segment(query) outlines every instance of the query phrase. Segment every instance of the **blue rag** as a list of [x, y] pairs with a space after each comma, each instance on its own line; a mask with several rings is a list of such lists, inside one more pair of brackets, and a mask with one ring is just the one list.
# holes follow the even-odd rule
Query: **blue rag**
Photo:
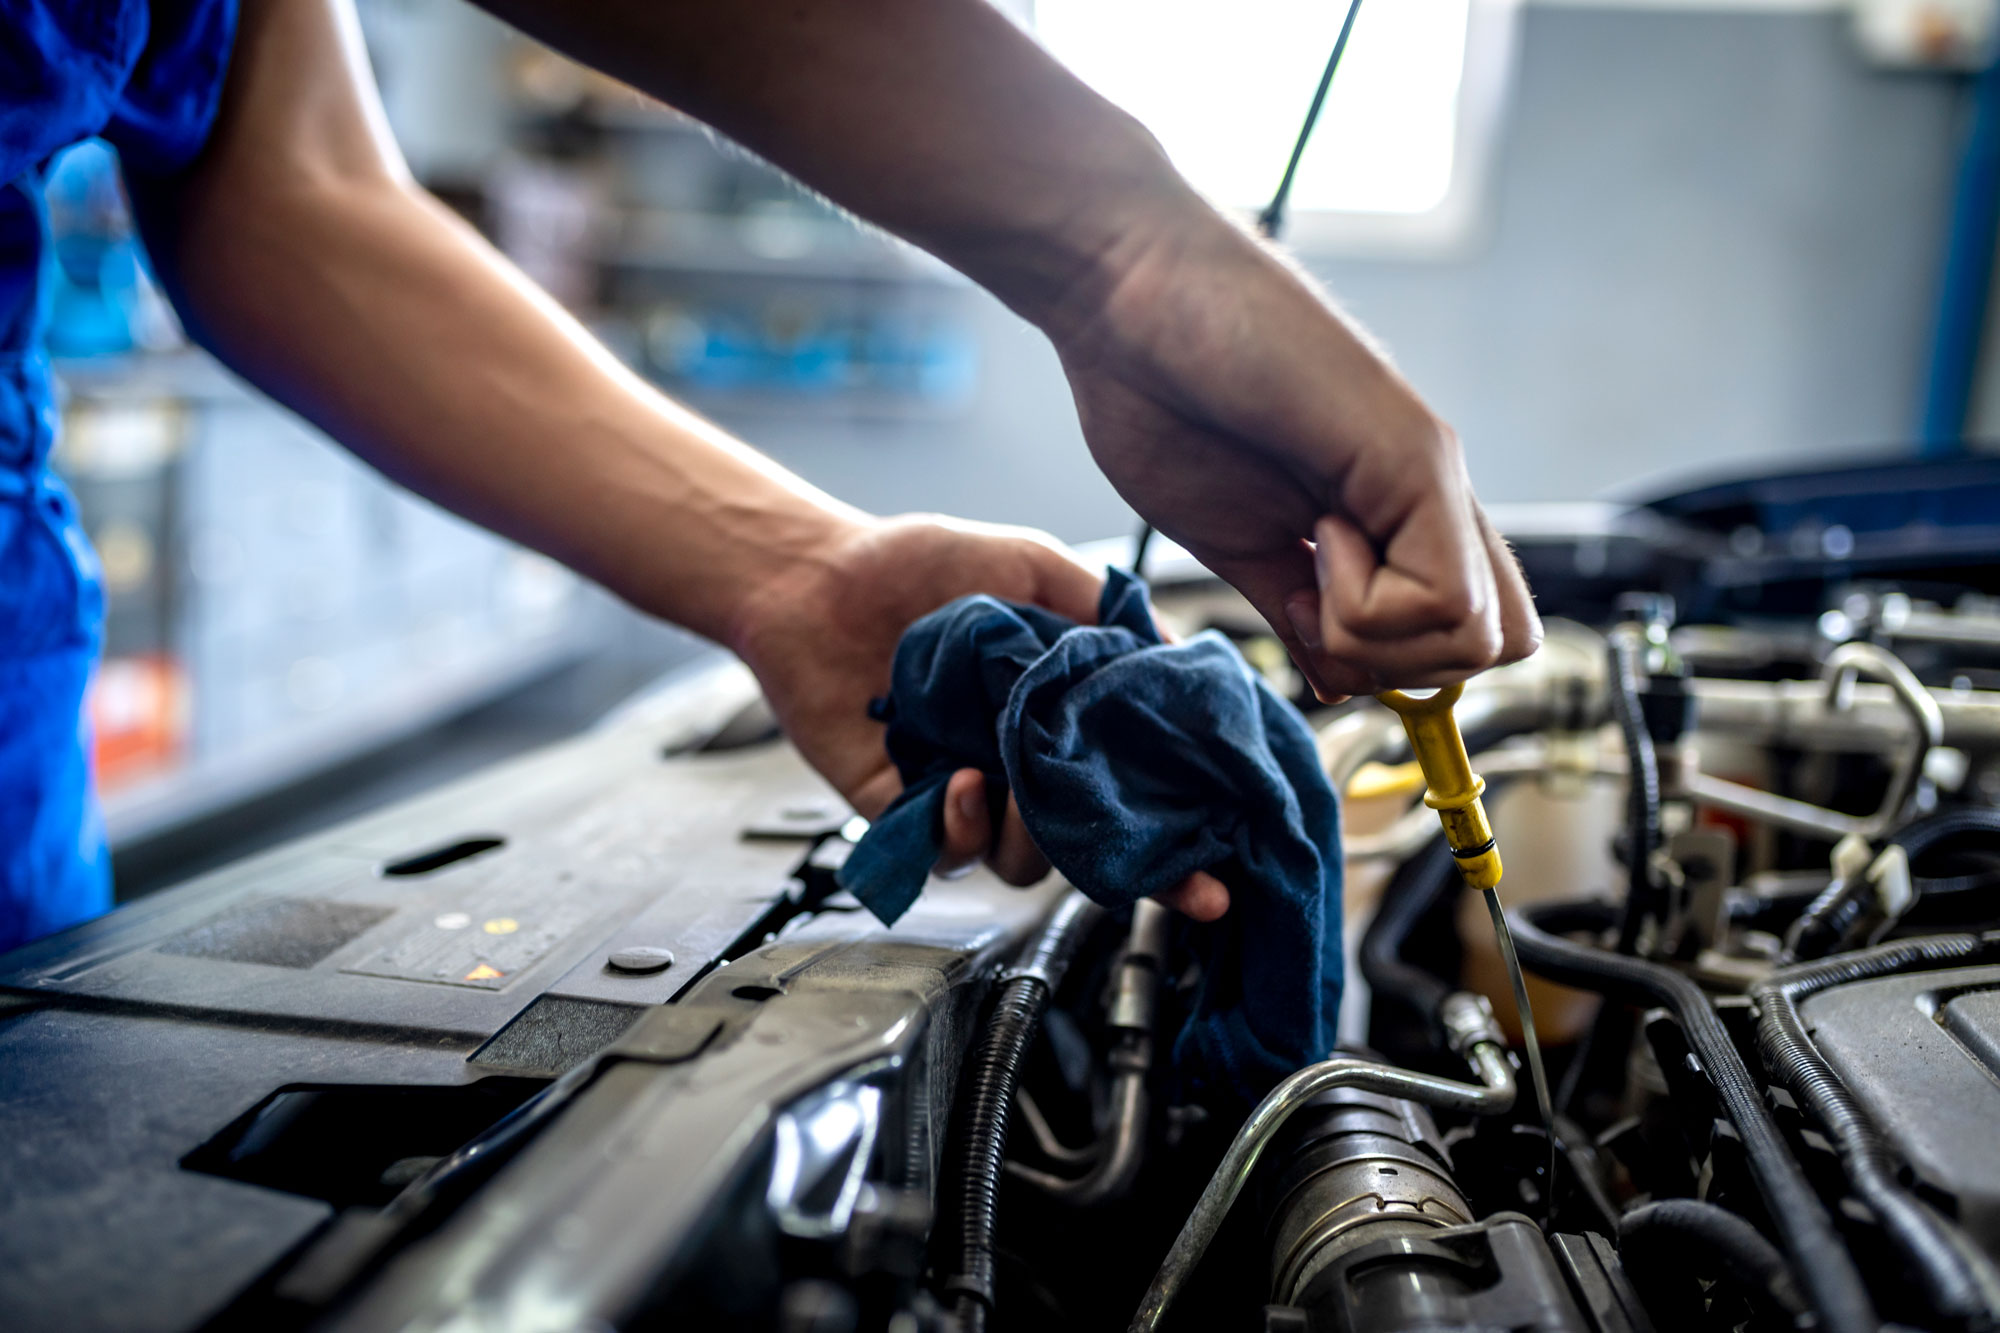
[[1170, 889], [1197, 870], [1211, 871], [1231, 889], [1231, 910], [1219, 921], [1189, 927], [1204, 979], [1193, 1012], [1174, 1049], [1175, 1066], [1197, 1092], [1213, 1087], [1254, 1102], [1283, 1076], [1331, 1052], [1342, 982], [1341, 871], [1337, 803], [1304, 718], [1213, 631], [1177, 646], [1164, 643], [1153, 621], [1143, 582], [1113, 569], [1102, 595], [1099, 626], [1080, 626], [1041, 608], [976, 596], [959, 599], [911, 625], [897, 647], [889, 694], [873, 706], [906, 789], [873, 824], [842, 867], [838, 881], [885, 922], [894, 922], [915, 900], [940, 852], [946, 783], [962, 767], [1005, 776], [1032, 839], [1064, 877], [1096, 902], [1115, 909]]

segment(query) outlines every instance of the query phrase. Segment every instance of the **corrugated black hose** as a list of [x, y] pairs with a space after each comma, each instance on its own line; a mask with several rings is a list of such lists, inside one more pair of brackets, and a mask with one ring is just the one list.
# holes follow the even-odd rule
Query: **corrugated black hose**
[[1931, 1312], [1961, 1329], [1992, 1329], [1997, 1321], [1982, 1259], [1959, 1230], [1919, 1201], [1897, 1178], [1897, 1164], [1882, 1134], [1808, 1036], [1798, 1008], [1807, 997], [1833, 986], [1893, 974], [1986, 962], [2000, 957], [2000, 932], [1982, 936], [1965, 934], [1912, 939], [1777, 971], [1750, 991], [1759, 1012], [1757, 1045], [1767, 1070], [1828, 1133], [1836, 1147], [1851, 1189], [1872, 1210], [1889, 1241], [1897, 1248]]
[[1691, 1273], [1686, 1250], [1694, 1248], [1764, 1311], [1790, 1324], [1807, 1311], [1781, 1254], [1748, 1220], [1715, 1204], [1693, 1199], [1666, 1199], [1641, 1205], [1624, 1214], [1618, 1225], [1619, 1250], [1629, 1269]]
[[1003, 1176], [1008, 1123], [1022, 1064], [1049, 1002], [1096, 911], [1079, 893], [1068, 894], [1021, 960], [1001, 977], [986, 1025], [964, 1071], [954, 1137], [949, 1147], [944, 1180], [956, 1186], [936, 1233], [945, 1246], [939, 1290], [951, 1301], [963, 1333], [981, 1333], [995, 1301], [994, 1245], [999, 1187]]
[[1610, 904], [1564, 902], [1525, 907], [1509, 914], [1523, 965], [1549, 979], [1629, 1003], [1665, 1007], [1673, 1014], [1717, 1094], [1722, 1109], [1741, 1142], [1749, 1172], [1769, 1214], [1796, 1281], [1827, 1333], [1872, 1333], [1880, 1327], [1873, 1304], [1850, 1255], [1764, 1103], [1761, 1086], [1748, 1070], [1706, 995], [1693, 982], [1672, 968], [1560, 937], [1570, 931], [1601, 931], [1617, 924], [1618, 910]]

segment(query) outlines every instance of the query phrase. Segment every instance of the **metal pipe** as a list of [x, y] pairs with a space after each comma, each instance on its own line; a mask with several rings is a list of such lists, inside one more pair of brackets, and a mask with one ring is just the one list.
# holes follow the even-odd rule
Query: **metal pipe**
[[[1095, 1159], [1089, 1171], [1081, 1177], [1067, 1178], [1008, 1161], [1006, 1171], [1046, 1194], [1078, 1207], [1098, 1206], [1126, 1195], [1143, 1164], [1150, 1114], [1148, 1089], [1159, 981], [1164, 963], [1171, 917], [1168, 909], [1152, 899], [1141, 899], [1135, 904], [1127, 942], [1120, 956], [1110, 1002], [1109, 1024], [1120, 1036], [1109, 1062], [1113, 1071], [1107, 1120], [1098, 1144], [1085, 1154]], [[1045, 1123], [1034, 1131], [1039, 1143], [1047, 1128]], [[1080, 1152], [1064, 1148], [1057, 1159]]]
[[1277, 1085], [1252, 1112], [1238, 1132], [1173, 1245], [1130, 1323], [1130, 1333], [1153, 1333], [1200, 1260], [1273, 1139], [1287, 1121], [1318, 1094], [1335, 1089], [1357, 1088], [1455, 1111], [1484, 1115], [1503, 1114], [1512, 1108], [1517, 1092], [1515, 1076], [1490, 1006], [1480, 997], [1457, 993], [1446, 1002], [1444, 1019], [1452, 1045], [1475, 1071], [1478, 1084], [1460, 1082], [1342, 1055], [1301, 1069]]
[[1823, 670], [1829, 710], [1844, 712], [1851, 707], [1857, 677], [1864, 672], [1887, 684], [1909, 718], [1914, 735], [1913, 745], [1896, 765], [1882, 803], [1875, 817], [1879, 831], [1887, 831], [1900, 819], [1919, 785], [1930, 751], [1943, 743], [1944, 726], [1941, 708], [1906, 665], [1892, 653], [1872, 643], [1856, 641], [1839, 645], [1828, 654]]
[[[1086, 1147], [1074, 1148], [1064, 1145], [1054, 1132], [1028, 1088], [1022, 1087], [1016, 1092], [1016, 1109], [1027, 1126], [1040, 1152], [1050, 1160], [1077, 1167], [1087, 1167], [1098, 1157], [1099, 1145], [1094, 1142]], [[1010, 1159], [1006, 1169], [1012, 1174], [1020, 1174], [1026, 1170]]]
[[[1887, 685], [1861, 684], [1853, 687], [1848, 707], [1836, 708], [1829, 702], [1826, 682], [1797, 680], [1773, 682], [1697, 677], [1689, 680], [1689, 689], [1696, 697], [1699, 729], [1728, 735], [1751, 745], [1781, 745], [1810, 750], [1888, 750], [1909, 736], [1908, 707]], [[2000, 690], [1925, 689], [1939, 711], [1942, 744], [1977, 752], [2000, 750]]]
[[1869, 837], [1875, 826], [1875, 818], [1849, 815], [1696, 771], [1684, 770], [1675, 793], [1700, 805], [1770, 824], [1794, 833], [1833, 842], [1852, 834]]
[[[1857, 711], [1859, 689], [1855, 678], [1863, 672], [1885, 682], [1887, 695], [1906, 717], [1904, 729], [1913, 738], [1893, 766], [1890, 782], [1878, 810], [1867, 816], [1850, 815], [1694, 771], [1683, 772], [1677, 793], [1699, 804], [1772, 824], [1800, 835], [1834, 841], [1853, 835], [1872, 840], [1894, 829], [1902, 819], [1922, 777], [1927, 756], [1947, 735], [1946, 713], [1933, 693], [1925, 689], [1900, 659], [1871, 643], [1851, 642], [1837, 646], [1828, 656], [1819, 686], [1825, 728], [1837, 729], [1841, 717]], [[1703, 703], [1702, 723], [1707, 728], [1717, 723]], [[1706, 694], [1705, 687], [1723, 682], [1696, 681], [1698, 697]], [[1784, 693], [1771, 695], [1781, 709], [1787, 705]]]

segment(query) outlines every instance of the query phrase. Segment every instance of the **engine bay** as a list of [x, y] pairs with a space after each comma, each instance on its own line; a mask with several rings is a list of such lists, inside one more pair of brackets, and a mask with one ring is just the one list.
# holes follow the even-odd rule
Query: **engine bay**
[[1181, 920], [1152, 902], [1108, 914], [1059, 883], [1014, 891], [982, 872], [933, 886], [894, 928], [874, 922], [833, 880], [858, 832], [851, 813], [777, 736], [746, 672], [718, 666], [681, 680], [575, 741], [157, 895], [0, 962], [0, 1306], [16, 1328], [701, 1329], [922, 1333], [1004, 1330], [1523, 1331], [1995, 1329], [2000, 1307], [2000, 466], [1976, 459], [1753, 479], [1617, 509], [1503, 515], [1550, 628], [1537, 656], [1470, 681], [1457, 709], [1509, 871], [1502, 889], [1550, 1072], [1552, 1116], [1536, 1107], [1507, 976], [1483, 905], [1463, 888], [1395, 713], [1369, 700], [1319, 706], [1238, 596], [1169, 550], [1148, 565], [1160, 612], [1182, 630], [1217, 628], [1307, 710], [1344, 808], [1348, 969], [1340, 1051], [1247, 1108], [1192, 1096], [1173, 1078], [1172, 1039], [1203, 985]]

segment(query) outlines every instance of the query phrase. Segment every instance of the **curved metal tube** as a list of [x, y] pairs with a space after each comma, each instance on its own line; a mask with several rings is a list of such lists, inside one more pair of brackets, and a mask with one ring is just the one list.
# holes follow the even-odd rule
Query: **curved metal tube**
[[1108, 1119], [1098, 1143], [1085, 1150], [1065, 1148], [1043, 1122], [1030, 1132], [1055, 1161], [1091, 1160], [1091, 1168], [1081, 1177], [1067, 1178], [1008, 1161], [1007, 1173], [1072, 1206], [1089, 1207], [1109, 1202], [1128, 1193], [1144, 1161], [1150, 1114], [1148, 1087], [1159, 980], [1164, 963], [1171, 917], [1168, 909], [1152, 899], [1141, 899], [1135, 904], [1127, 941], [1119, 960], [1110, 1004], [1109, 1025], [1121, 1035], [1109, 1062], [1113, 1070]]
[[1890, 784], [1875, 818], [1878, 832], [1887, 831], [1903, 812], [1920, 780], [1929, 751], [1943, 743], [1944, 727], [1941, 707], [1900, 658], [1875, 644], [1857, 641], [1841, 644], [1828, 655], [1822, 674], [1828, 686], [1827, 701], [1830, 711], [1845, 711], [1851, 707], [1855, 680], [1864, 673], [1889, 686], [1896, 700], [1912, 721], [1915, 743], [1892, 772]]
[[[1077, 1149], [1063, 1144], [1052, 1128], [1030, 1092], [1024, 1086], [1016, 1093], [1016, 1109], [1035, 1140], [1038, 1150], [1051, 1160], [1068, 1165], [1087, 1168], [1099, 1154], [1099, 1145], [1095, 1143]], [[1023, 1174], [1029, 1170], [1010, 1159], [1006, 1166], [1009, 1174]]]
[[1698, 804], [1755, 819], [1806, 836], [1834, 842], [1853, 834], [1872, 841], [1895, 828], [1902, 819], [1931, 750], [1945, 741], [1945, 715], [1938, 701], [1896, 656], [1871, 643], [1852, 642], [1840, 645], [1829, 654], [1822, 677], [1824, 715], [1830, 720], [1853, 710], [1857, 676], [1865, 674], [1883, 682], [1911, 725], [1914, 741], [1895, 762], [1882, 803], [1871, 816], [1854, 816], [1695, 771], [1683, 772], [1678, 793]]
[[1145, 1129], [1150, 1115], [1145, 1069], [1122, 1069], [1112, 1082], [1108, 1123], [1103, 1138], [1094, 1150], [1063, 1149], [1063, 1154], [1095, 1160], [1084, 1176], [1067, 1178], [1010, 1161], [1006, 1165], [1007, 1173], [1044, 1193], [1076, 1207], [1091, 1207], [1119, 1198], [1128, 1192], [1144, 1161]]
[[1498, 1115], [1512, 1108], [1518, 1089], [1488, 1007], [1483, 1006], [1484, 1030], [1466, 1033], [1463, 1054], [1480, 1080], [1478, 1084], [1463, 1083], [1343, 1055], [1300, 1069], [1276, 1086], [1253, 1111], [1238, 1132], [1152, 1282], [1129, 1327], [1131, 1333], [1152, 1333], [1207, 1249], [1265, 1151], [1284, 1124], [1317, 1094], [1339, 1088], [1357, 1088], [1461, 1112]]

